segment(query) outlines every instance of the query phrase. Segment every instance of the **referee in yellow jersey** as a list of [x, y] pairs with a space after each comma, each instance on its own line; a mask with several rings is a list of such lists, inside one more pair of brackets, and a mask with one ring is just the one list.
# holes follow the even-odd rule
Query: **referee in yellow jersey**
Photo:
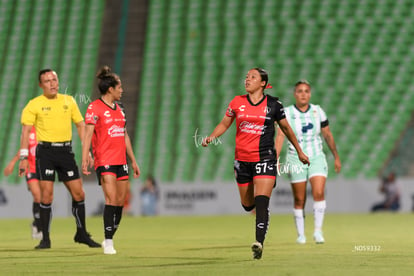
[[63, 182], [72, 196], [72, 213], [75, 217], [77, 229], [74, 239], [75, 242], [83, 243], [91, 247], [100, 247], [100, 245], [91, 239], [90, 235], [86, 232], [85, 215], [85, 206], [84, 202], [85, 196], [78, 168], [74, 158], [71, 145], [72, 133], [72, 121], [75, 123], [81, 140], [83, 140], [85, 124], [77, 104], [72, 96], [59, 93], [59, 83], [57, 73], [50, 69], [44, 69], [39, 72], [39, 86], [43, 89], [43, 94], [33, 99], [27, 104], [23, 110], [21, 118], [22, 128], [19, 171], [19, 175], [23, 177], [28, 169], [28, 161], [29, 133], [34, 124], [37, 133], [38, 145], [36, 151], [36, 168], [39, 174], [40, 180], [41, 197], [40, 210], [40, 218], [42, 227], [43, 237], [40, 243], [35, 249], [46, 249], [51, 247], [51, 243], [49, 234], [52, 215], [51, 206], [53, 199], [53, 187], [56, 172], [59, 180]]

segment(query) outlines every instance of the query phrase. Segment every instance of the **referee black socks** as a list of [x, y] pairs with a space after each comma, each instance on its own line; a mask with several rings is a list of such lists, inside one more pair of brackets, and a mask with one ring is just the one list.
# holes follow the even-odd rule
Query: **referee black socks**
[[40, 203], [40, 216], [41, 226], [42, 230], [43, 238], [42, 240], [51, 242], [50, 241], [50, 238], [49, 233], [50, 229], [49, 228], [52, 215], [52, 208], [51, 204], [48, 204]]
[[256, 241], [261, 243], [263, 245], [268, 228], [269, 222], [269, 197], [262, 195], [260, 195], [255, 197], [256, 213]]
[[72, 213], [75, 218], [77, 227], [77, 231], [84, 231], [86, 232], [85, 213], [85, 204], [84, 200], [80, 201], [77, 201], [73, 200], [72, 203]]

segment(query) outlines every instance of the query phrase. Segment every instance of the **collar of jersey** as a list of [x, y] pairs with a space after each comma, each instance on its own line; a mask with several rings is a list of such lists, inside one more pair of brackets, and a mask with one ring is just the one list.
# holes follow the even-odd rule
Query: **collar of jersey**
[[117, 106], [117, 105], [114, 101], [114, 107], [109, 106], [106, 102], [101, 99], [103, 98], [99, 98], [99, 100], [109, 108], [113, 110], [116, 110]]
[[308, 112], [311, 107], [310, 103], [309, 105], [308, 103], [308, 107], [306, 111], [304, 111], [304, 112], [299, 109], [296, 105], [295, 103], [294, 105], [295, 109], [299, 111], [300, 113], [304, 113]]
[[267, 95], [265, 94], [263, 94], [263, 96], [261, 100], [256, 104], [253, 104], [250, 99], [249, 94], [247, 94], [247, 99], [249, 103], [253, 106], [257, 106], [259, 105], [266, 99]]

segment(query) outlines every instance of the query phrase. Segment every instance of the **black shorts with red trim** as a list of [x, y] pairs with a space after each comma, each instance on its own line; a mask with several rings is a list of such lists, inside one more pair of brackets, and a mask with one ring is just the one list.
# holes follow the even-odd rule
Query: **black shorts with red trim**
[[36, 172], [30, 172], [26, 174], [26, 182], [29, 183], [33, 181], [39, 181], [40, 177], [38, 173]]
[[128, 166], [129, 165], [126, 164], [122, 165], [112, 165], [100, 166], [96, 168], [96, 172], [98, 179], [98, 184], [101, 185], [101, 177], [105, 175], [112, 175], [116, 177], [116, 180], [128, 180], [129, 178], [129, 171]]
[[247, 162], [235, 160], [234, 163], [234, 167], [235, 177], [237, 182], [239, 186], [244, 186], [253, 183], [253, 179], [262, 178], [268, 178], [276, 180], [276, 175], [277, 171], [276, 164], [276, 160], [265, 160], [257, 162]]

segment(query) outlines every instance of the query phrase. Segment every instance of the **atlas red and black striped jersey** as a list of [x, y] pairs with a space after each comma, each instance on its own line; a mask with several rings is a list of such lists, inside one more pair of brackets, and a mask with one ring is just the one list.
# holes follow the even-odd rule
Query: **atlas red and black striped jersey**
[[93, 124], [95, 127], [92, 139], [92, 147], [95, 160], [94, 162], [95, 168], [100, 166], [119, 165], [123, 165], [127, 163], [126, 156], [125, 129], [126, 122], [125, 115], [118, 102], [113, 109], [100, 99], [98, 99], [89, 104], [85, 117], [85, 124]]
[[250, 162], [258, 162], [263, 160], [276, 159], [276, 153], [274, 147], [275, 123], [285, 118], [285, 112], [282, 104], [277, 97], [273, 97], [268, 95], [264, 95], [263, 99], [256, 104], [252, 103], [248, 95], [241, 95], [234, 98], [230, 103], [225, 116], [231, 117], [235, 117], [237, 130], [236, 137], [235, 160]]

